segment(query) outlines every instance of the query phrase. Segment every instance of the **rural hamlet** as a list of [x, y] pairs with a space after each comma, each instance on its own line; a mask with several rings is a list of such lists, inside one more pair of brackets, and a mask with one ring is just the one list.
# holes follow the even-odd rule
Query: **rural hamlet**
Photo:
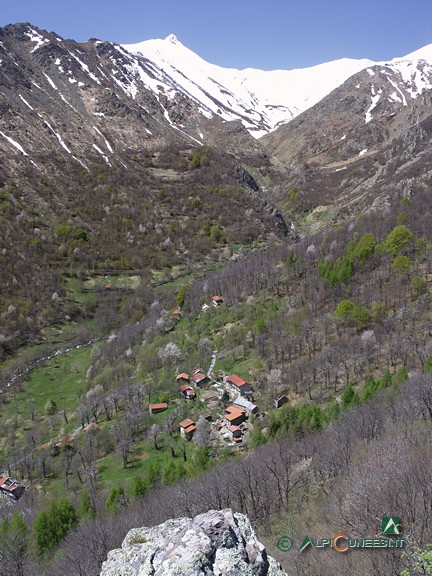
[[25, 490], [25, 486], [17, 481], [11, 478], [5, 474], [0, 476], [0, 495], [6, 495], [14, 500], [19, 500], [23, 495]]

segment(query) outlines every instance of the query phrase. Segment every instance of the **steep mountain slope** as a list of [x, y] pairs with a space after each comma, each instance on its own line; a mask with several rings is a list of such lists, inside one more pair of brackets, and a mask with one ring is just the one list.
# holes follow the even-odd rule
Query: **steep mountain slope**
[[[169, 269], [174, 266], [187, 267], [208, 257], [217, 260], [226, 243], [246, 243], [275, 232], [283, 225], [283, 218], [272, 219], [273, 212], [259, 187], [242, 169], [232, 155], [209, 150], [167, 121], [163, 95], [148, 88], [141, 88], [139, 96], [125, 93], [122, 63], [134, 58], [112, 44], [95, 41], [79, 44], [24, 24], [0, 29], [0, 282], [2, 288], [0, 298], [0, 357], [34, 336], [43, 327], [65, 316], [75, 317], [66, 297], [64, 274], [129, 270]], [[190, 120], [199, 110], [194, 103], [178, 94], [175, 106], [177, 116], [184, 112]], [[256, 142], [243, 127], [233, 139]], [[220, 119], [218, 132], [222, 141], [225, 129]], [[269, 163], [263, 156], [259, 162]]]
[[[0, 82], [5, 100], [2, 106], [2, 148], [27, 156], [27, 162], [35, 162], [31, 148], [48, 149], [54, 143], [62, 155], [86, 164], [85, 158], [92, 155], [109, 163], [116, 151], [130, 147], [154, 147], [168, 142], [211, 143], [227, 121], [240, 120], [243, 126], [256, 138], [289, 121], [318, 102], [327, 94], [357, 72], [375, 66], [370, 60], [340, 60], [301, 70], [283, 71], [238, 70], [226, 69], [207, 63], [181, 44], [175, 37], [122, 46], [94, 39], [82, 44], [62, 39], [55, 34], [40, 30], [28, 24], [6, 26], [0, 33]], [[397, 78], [398, 85], [389, 93], [394, 102], [405, 104], [431, 84], [431, 48], [427, 47], [406, 57], [384, 65], [383, 73]], [[247, 140], [246, 144], [256, 152], [260, 147]], [[371, 107], [376, 104], [379, 92], [372, 94]], [[20, 133], [23, 123], [27, 127]], [[389, 77], [387, 84], [395, 81]]]
[[416, 65], [409, 60], [399, 62], [395, 65], [375, 65], [353, 75], [340, 87], [335, 90], [295, 120], [269, 135], [261, 138], [267, 150], [290, 164], [310, 161], [319, 164], [351, 159], [354, 155], [372, 153], [387, 139], [391, 136], [391, 125], [396, 113], [408, 105], [420, 94], [432, 86], [432, 66], [425, 61], [421, 61]]
[[53, 151], [69, 160], [75, 159], [84, 166], [94, 157], [109, 165], [115, 151], [146, 146], [146, 142], [151, 139], [153, 146], [174, 142], [193, 141], [180, 131], [172, 129], [168, 122], [162, 121], [165, 111], [149, 88], [142, 91], [139, 104], [124, 93], [121, 83], [115, 76], [122, 74], [119, 70], [123, 56], [113, 45], [94, 41], [80, 45], [72, 41], [65, 41], [50, 33], [39, 31], [27, 24], [5, 27], [0, 33], [0, 84], [4, 101], [1, 109], [2, 129], [1, 145], [5, 152], [24, 155], [31, 164], [34, 154]]
[[200, 103], [202, 113], [209, 117], [217, 115], [227, 121], [239, 119], [256, 138], [275, 128], [279, 124], [289, 121], [305, 109], [318, 101], [329, 91], [355, 72], [370, 64], [368, 60], [356, 61], [347, 59], [302, 70], [269, 72], [252, 69], [243, 70], [227, 69], [208, 63], [184, 46], [173, 34], [163, 40], [151, 40], [136, 44], [122, 46], [128, 51], [153, 62], [163, 69], [163, 74], [158, 77], [177, 91], [186, 94], [192, 99]]
[[[292, 217], [319, 208], [320, 220], [331, 224], [371, 206], [377, 197], [427, 184], [430, 153], [430, 97], [425, 89], [431, 83], [430, 47], [384, 65], [344, 60], [298, 71], [225, 70], [205, 62], [179, 43], [174, 36], [126, 47], [93, 39], [81, 45], [24, 23], [0, 29], [0, 130], [1, 258], [3, 341], [22, 342], [22, 334], [54, 319], [61, 311], [62, 282], [59, 273], [71, 257], [75, 268], [95, 270], [186, 265], [210, 253], [217, 258], [221, 244], [240, 243], [271, 237], [271, 232], [287, 232], [283, 217], [272, 205], [276, 203]], [[284, 194], [292, 185], [301, 188], [296, 203], [287, 203]], [[260, 140], [253, 137], [273, 129], [279, 123], [292, 121]], [[344, 84], [322, 99], [327, 92], [348, 78]], [[329, 216], [322, 219], [323, 205]], [[31, 298], [36, 288], [40, 299]]]
[[[285, 173], [280, 184], [273, 187], [272, 191], [286, 209], [304, 212], [306, 218], [304, 222], [312, 226], [329, 227], [340, 221], [368, 210], [398, 202], [415, 191], [430, 187], [432, 174], [431, 134], [432, 124], [432, 90], [424, 90], [416, 99], [399, 71], [387, 67], [375, 66], [355, 75], [313, 107], [289, 123], [259, 140], [269, 155]], [[286, 191], [294, 186], [296, 191], [295, 202], [287, 201]], [[414, 69], [413, 77], [420, 72]]]
[[[159, 73], [159, 80], [200, 103], [202, 113], [209, 116], [216, 115], [220, 116], [225, 120], [241, 119], [246, 128], [256, 137], [260, 136], [289, 121], [318, 102], [326, 95], [352, 75], [377, 64], [369, 60], [343, 59], [304, 69], [267, 71], [253, 69], [239, 70], [222, 68], [206, 62], [181, 44], [175, 36], [171, 35], [164, 40], [151, 40], [136, 44], [123, 46], [127, 51], [141, 56], [163, 69], [163, 75]], [[412, 98], [426, 87], [432, 86], [432, 47], [429, 46], [405, 57], [383, 65], [395, 74], [401, 75]], [[400, 96], [397, 92], [395, 99], [400, 101]]]
[[201, 104], [184, 93], [174, 90], [172, 81], [156, 64], [128, 53], [121, 46], [95, 40], [82, 44], [59, 38], [56, 34], [36, 29], [28, 23], [6, 27], [0, 30], [0, 87], [2, 98], [0, 105], [0, 152], [6, 164], [4, 173], [19, 174], [24, 169], [32, 168], [40, 172], [52, 173], [52, 155], [87, 169], [90, 162], [103, 162], [108, 166], [126, 162], [118, 156], [132, 149], [155, 149], [166, 145], [186, 143], [193, 146], [223, 142], [223, 150], [230, 151], [241, 148], [250, 157], [263, 152], [261, 147], [240, 124], [234, 129], [218, 116], [204, 114]]

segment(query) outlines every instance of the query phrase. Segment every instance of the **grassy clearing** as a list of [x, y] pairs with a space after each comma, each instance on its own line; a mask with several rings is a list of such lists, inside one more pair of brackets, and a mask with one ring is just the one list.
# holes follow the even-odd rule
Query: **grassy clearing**
[[87, 279], [83, 283], [83, 288], [86, 290], [93, 290], [99, 288], [105, 288], [108, 284], [113, 289], [134, 290], [138, 288], [141, 282], [141, 276], [134, 274], [129, 275], [120, 275], [116, 276], [112, 275], [107, 275], [97, 276]]
[[193, 470], [192, 459], [194, 448], [193, 443], [186, 443], [186, 455], [187, 461], [184, 462], [183, 456], [179, 449], [179, 444], [184, 444], [184, 440], [177, 436], [173, 440], [173, 446], [176, 456], [172, 457], [170, 450], [166, 447], [162, 445], [164, 440], [162, 439], [160, 450], [155, 450], [151, 442], [141, 442], [135, 445], [130, 456], [128, 467], [124, 469], [121, 455], [113, 453], [99, 460], [98, 464], [99, 478], [104, 489], [110, 489], [121, 484], [127, 490], [134, 476], [145, 476], [151, 467], [157, 465], [162, 471], [171, 461], [176, 464], [183, 463], [187, 469]]
[[181, 174], [177, 171], [173, 169], [169, 168], [148, 168], [149, 173], [158, 178], [165, 181], [176, 181], [181, 179]]
[[85, 374], [90, 364], [91, 346], [71, 351], [65, 354], [52, 359], [43, 366], [32, 371], [30, 375], [26, 387], [27, 397], [41, 413], [48, 399], [54, 400], [59, 408], [64, 408], [69, 411], [74, 408], [76, 404], [77, 396], [82, 392], [86, 385]]
[[[45, 341], [53, 345], [60, 346], [65, 343], [69, 342], [76, 336], [78, 325], [76, 322], [68, 322], [63, 324], [54, 326], [50, 326], [45, 328], [40, 331]], [[86, 324], [87, 327], [87, 321]]]
[[[15, 431], [14, 443], [21, 443], [25, 434], [37, 423], [44, 432], [44, 442], [56, 435], [56, 430], [43, 424], [48, 418], [45, 414], [44, 409], [48, 400], [52, 400], [56, 403], [59, 410], [66, 410], [70, 427], [73, 423], [74, 409], [76, 408], [77, 398], [86, 388], [86, 372], [90, 363], [91, 347], [85, 347], [59, 356], [52, 359], [32, 371], [25, 382], [19, 387], [9, 390], [0, 406], [0, 425], [2, 429], [10, 429], [13, 421], [12, 427]], [[31, 417], [36, 409], [38, 416], [33, 423]], [[4, 450], [7, 438], [3, 438], [2, 446]], [[64, 425], [63, 417], [58, 425]]]

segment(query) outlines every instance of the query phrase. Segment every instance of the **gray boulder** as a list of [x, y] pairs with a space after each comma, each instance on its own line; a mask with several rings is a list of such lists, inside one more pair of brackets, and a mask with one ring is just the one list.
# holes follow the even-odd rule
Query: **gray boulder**
[[247, 517], [230, 509], [220, 510], [213, 510], [192, 518], [180, 518], [169, 520], [158, 526], [150, 528], [144, 527], [130, 530], [122, 544], [122, 548], [109, 552], [107, 561], [103, 564], [101, 576], [286, 576], [274, 559], [268, 556], [263, 545], [258, 541]]

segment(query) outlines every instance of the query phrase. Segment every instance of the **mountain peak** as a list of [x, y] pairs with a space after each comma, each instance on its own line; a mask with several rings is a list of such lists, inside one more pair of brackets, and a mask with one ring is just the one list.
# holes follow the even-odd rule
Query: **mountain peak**
[[177, 44], [179, 43], [178, 39], [174, 34], [170, 34], [164, 39], [167, 41], [173, 44]]

